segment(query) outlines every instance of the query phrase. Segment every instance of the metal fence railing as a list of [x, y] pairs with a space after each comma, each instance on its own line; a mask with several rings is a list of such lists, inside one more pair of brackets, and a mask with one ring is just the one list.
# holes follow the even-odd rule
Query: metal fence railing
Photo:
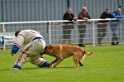
[[[120, 22], [107, 22], [103, 23], [97, 22], [102, 20], [102, 21], [106, 20], [110, 21], [113, 20], [117, 20], [115, 19], [89, 19], [87, 22], [83, 20], [71, 21], [65, 20], [61, 20], [43, 21], [33, 21], [15, 22], [0, 22], [0, 33], [7, 32], [14, 32], [18, 30], [31, 29], [39, 31], [43, 36], [45, 39], [47, 44], [54, 44], [63, 43], [64, 39], [65, 40], [69, 43], [74, 44], [79, 44], [83, 43], [87, 45], [91, 45], [95, 46], [99, 43], [99, 39], [103, 39], [101, 41], [101, 45], [110, 45], [112, 41], [113, 33], [112, 29], [111, 29], [110, 25], [115, 24], [117, 24], [117, 27], [114, 28], [117, 28], [116, 35], [117, 33], [118, 40], [120, 44], [124, 44], [124, 20], [122, 19], [121, 18]], [[66, 32], [65, 31], [63, 35], [63, 28], [64, 26], [68, 26], [66, 27], [69, 28], [69, 26], [73, 26], [73, 28], [68, 29], [64, 29]], [[68, 24], [64, 24], [64, 22], [73, 22], [73, 23], [66, 25]], [[63, 36], [67, 36], [68, 38], [66, 39], [63, 38]], [[80, 23], [79, 25], [79, 22], [83, 22], [85, 23]], [[85, 28], [81, 28], [85, 26], [87, 27]], [[70, 34], [70, 37], [67, 35]], [[70, 29], [70, 33], [68, 33], [69, 31]], [[102, 30], [100, 29], [103, 28]], [[83, 38], [83, 42], [82, 40]]]

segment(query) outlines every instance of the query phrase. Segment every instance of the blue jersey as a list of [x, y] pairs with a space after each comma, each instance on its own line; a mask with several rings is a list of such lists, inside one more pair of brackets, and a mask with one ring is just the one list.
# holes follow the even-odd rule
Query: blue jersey
[[[113, 13], [112, 11], [112, 14], [114, 17], [115, 18], [118, 20], [111, 20], [110, 22], [119, 22], [120, 20], [119, 19], [123, 17], [124, 16], [120, 13], [119, 15], [115, 10]], [[110, 24], [110, 27], [117, 27], [117, 24]]]

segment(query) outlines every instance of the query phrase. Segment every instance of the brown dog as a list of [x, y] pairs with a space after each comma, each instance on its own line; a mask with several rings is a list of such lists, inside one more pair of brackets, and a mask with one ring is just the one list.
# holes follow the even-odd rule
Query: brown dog
[[87, 52], [87, 51], [83, 49], [78, 46], [66, 45], [62, 44], [59, 44], [55, 45], [50, 45], [45, 48], [44, 53], [50, 55], [50, 56], [54, 56], [56, 59], [55, 60], [51, 62], [51, 66], [49, 67], [54, 68], [62, 61], [63, 61], [63, 59], [67, 58], [73, 55], [73, 59], [76, 65], [76, 67], [83, 66], [83, 65], [80, 60], [84, 58], [86, 53], [88, 55], [90, 56], [92, 53], [93, 52]]

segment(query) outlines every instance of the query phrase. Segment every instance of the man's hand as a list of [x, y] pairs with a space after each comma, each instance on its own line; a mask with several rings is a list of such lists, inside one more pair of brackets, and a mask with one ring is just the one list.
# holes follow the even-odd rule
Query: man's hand
[[18, 52], [19, 48], [16, 44], [14, 44], [11, 51], [11, 56], [12, 56]]
[[74, 18], [72, 19], [76, 21], [78, 19], [76, 17], [72, 17]]
[[88, 21], [88, 19], [89, 18], [85, 17], [82, 19]]

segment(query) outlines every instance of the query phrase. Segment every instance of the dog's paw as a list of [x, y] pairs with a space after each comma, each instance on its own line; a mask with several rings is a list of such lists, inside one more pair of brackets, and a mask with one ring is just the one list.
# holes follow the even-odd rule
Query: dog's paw
[[50, 68], [54, 68], [54, 65], [51, 65]]
[[57, 66], [51, 65], [50, 68], [55, 68]]

